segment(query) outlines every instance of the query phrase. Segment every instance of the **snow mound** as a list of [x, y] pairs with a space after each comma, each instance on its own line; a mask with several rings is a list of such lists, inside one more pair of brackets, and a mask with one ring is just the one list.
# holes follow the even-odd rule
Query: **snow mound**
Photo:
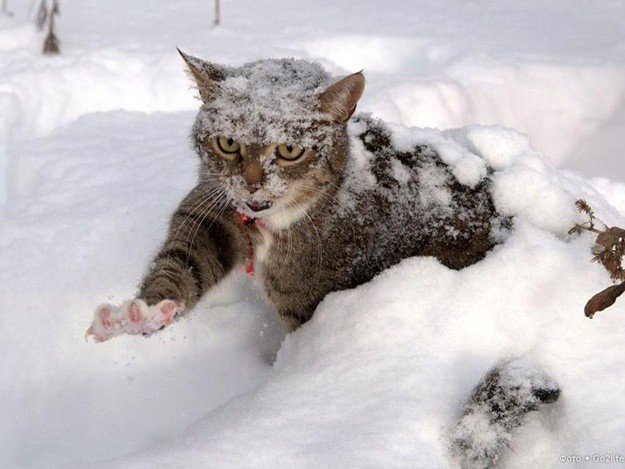
[[280, 462], [311, 466], [327, 462], [345, 465], [453, 467], [444, 439], [481, 376], [504, 355], [525, 355], [545, 368], [563, 389], [561, 401], [545, 414], [530, 414], [501, 463], [507, 467], [562, 467], [561, 459], [623, 453], [624, 444], [623, 325], [619, 303], [589, 322], [581, 310], [590, 295], [610, 284], [606, 272], [589, 262], [590, 237], [568, 238], [566, 225], [577, 216], [569, 202], [584, 196], [608, 224], [624, 224], [625, 184], [557, 172], [526, 145], [525, 137], [494, 127], [472, 127], [432, 141], [462, 183], [469, 185], [483, 177], [487, 160], [496, 171], [498, 208], [517, 217], [511, 236], [482, 262], [462, 272], [450, 271], [431, 259], [410, 259], [355, 290], [329, 296], [310, 323], [285, 339], [274, 367], [270, 364], [284, 334], [273, 315], [242, 278], [233, 278], [196, 308], [195, 314], [148, 340], [127, 336], [101, 347], [83, 343], [84, 325], [100, 301], [119, 302], [132, 294], [147, 262], [164, 235], [169, 214], [194, 181], [195, 159], [186, 148], [195, 112], [164, 115], [157, 112], [197, 109], [175, 45], [218, 63], [237, 64], [262, 58], [292, 56], [320, 61], [337, 76], [365, 68], [368, 86], [359, 107], [389, 121], [422, 127], [449, 128], [478, 123], [507, 125], [529, 135], [531, 142], [553, 162], [599, 176], [623, 179], [622, 142], [625, 131], [625, 3], [576, 0], [541, 2], [462, 2], [373, 1], [361, 9], [346, 2], [324, 2], [318, 6], [290, 0], [225, 2], [223, 24], [211, 30], [212, 2], [102, 2], [65, 1], [58, 26], [64, 54], [53, 59], [40, 56], [41, 34], [22, 22], [30, 2], [8, 2], [16, 19], [0, 18], [0, 206], [0, 357], [0, 458], [7, 467], [79, 466], [118, 457], [104, 466], [146, 466], [151, 462], [176, 466], [267, 466]]
[[586, 181], [554, 170], [518, 133], [495, 127], [472, 127], [448, 132], [462, 149], [501, 167], [492, 176], [496, 207], [515, 217], [513, 229], [504, 243], [496, 247], [483, 261], [461, 271], [449, 270], [432, 258], [411, 258], [355, 289], [331, 294], [322, 302], [311, 321], [285, 338], [273, 367], [264, 383], [210, 413], [178, 438], [116, 462], [118, 467], [138, 467], [152, 464], [192, 466], [199, 465], [263, 467], [275, 463], [288, 466], [325, 466], [384, 465], [392, 461], [395, 466], [442, 467], [454, 465], [446, 441], [472, 389], [492, 366], [507, 356], [523, 356], [539, 364], [562, 388], [562, 400], [547, 412], [528, 414], [527, 424], [518, 430], [501, 462], [508, 467], [558, 467], [561, 455], [619, 452], [625, 441], [625, 407], [618, 403], [624, 389], [617, 372], [625, 365], [622, 342], [625, 321], [612, 310], [591, 321], [584, 317], [583, 306], [589, 296], [609, 283], [608, 275], [601, 268], [589, 264], [591, 237], [569, 237], [566, 230], [581, 217], [572, 206], [575, 199], [584, 196], [609, 223], [623, 223], [623, 219]]
[[[384, 86], [374, 85], [365, 97], [364, 105], [383, 119], [413, 126], [443, 128], [460, 127], [476, 123], [511, 127], [529, 135], [533, 144], [543, 152], [553, 164], [563, 167], [569, 167], [592, 174], [623, 177], [622, 168], [615, 164], [614, 151], [618, 146], [623, 130], [625, 83], [625, 70], [621, 65], [589, 63], [547, 63], [518, 60], [495, 60], [476, 57], [464, 57], [456, 61], [446, 60], [424, 78], [419, 77], [419, 68], [408, 76], [386, 82]], [[429, 65], [433, 67], [439, 62], [432, 58]], [[610, 172], [604, 171], [606, 166], [611, 168]]]
[[[89, 51], [75, 51], [53, 58], [39, 58], [39, 50], [19, 49], [3, 55], [0, 49], [0, 69], [5, 73], [0, 90], [0, 143], [10, 138], [19, 139], [45, 135], [85, 114], [120, 109], [145, 112], [171, 112], [194, 109], [197, 105], [190, 90], [190, 84], [184, 73], [182, 61], [174, 53], [166, 54], [128, 52], [106, 47], [100, 47]], [[34, 28], [34, 26], [23, 26], [22, 28]]]
[[[448, 270], [432, 258], [410, 258], [354, 290], [328, 295], [310, 322], [278, 344], [283, 334], [272, 315], [240, 279], [234, 279], [196, 308], [193, 315], [150, 339], [124, 337], [100, 347], [83, 343], [84, 325], [100, 301], [118, 302], [131, 295], [150, 256], [163, 237], [169, 213], [194, 182], [195, 159], [190, 149], [181, 155], [194, 114], [158, 115], [103, 113], [79, 119], [74, 125], [20, 147], [24, 156], [19, 179], [25, 186], [1, 235], [2, 310], [25, 312], [6, 316], [0, 331], [0, 352], [3, 356], [2, 381], [12, 386], [3, 390], [0, 452], [16, 465], [48, 465], [102, 461], [141, 449], [106, 466], [182, 465], [263, 466], [277, 462], [287, 465], [384, 465], [438, 467], [453, 464], [446, 441], [472, 389], [492, 366], [507, 356], [526, 356], [544, 368], [562, 388], [562, 399], [549, 412], [531, 414], [512, 440], [513, 450], [502, 456], [509, 467], [559, 466], [559, 454], [619, 452], [625, 443], [625, 408], [621, 403], [624, 323], [614, 307], [590, 321], [583, 316], [583, 303], [610, 282], [607, 273], [589, 262], [591, 237], [570, 238], [566, 232], [571, 222], [581, 220], [571, 202], [583, 196], [609, 225], [625, 221], [591, 185], [578, 176], [555, 171], [518, 133], [495, 127], [473, 127], [446, 132], [435, 139], [422, 130], [395, 132], [398, 144], [410, 145], [420, 138], [431, 142], [447, 158], [480, 173], [486, 162], [500, 162], [492, 177], [496, 206], [516, 217], [512, 232], [481, 262], [461, 271]], [[603, 181], [602, 194], [622, 194], [622, 187]], [[530, 193], [525, 185], [538, 182], [547, 192]], [[266, 358], [280, 348], [274, 365]]]

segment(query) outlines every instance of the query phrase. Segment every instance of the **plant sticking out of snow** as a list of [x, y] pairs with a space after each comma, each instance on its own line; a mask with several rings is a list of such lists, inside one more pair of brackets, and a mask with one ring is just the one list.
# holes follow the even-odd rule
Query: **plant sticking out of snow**
[[46, 0], [42, 0], [39, 6], [35, 20], [37, 26], [39, 30], [43, 30], [44, 27], [48, 18], [48, 11], [47, 4]]
[[1, 10], [2, 14], [7, 16], [12, 17], [13, 15], [13, 13], [12, 12], [8, 10], [7, 1], [9, 0], [2, 0], [2, 5]]
[[214, 17], [214, 24], [215, 26], [219, 26], [221, 22], [221, 13], [220, 0], [214, 0], [214, 8], [215, 12]]
[[[581, 199], [575, 202], [579, 211], [588, 215], [590, 221], [580, 224], [575, 224], [568, 233], [573, 234], [579, 234], [585, 231], [597, 233], [596, 243], [593, 249], [593, 261], [601, 263], [607, 270], [614, 281], [621, 281], [620, 284], [610, 286], [592, 297], [587, 303], [584, 310], [586, 316], [592, 318], [596, 312], [601, 311], [611, 306], [625, 291], [625, 271], [622, 264], [623, 256], [625, 252], [625, 229], [618, 227], [609, 227], [595, 215], [594, 211], [585, 200]], [[595, 221], [605, 226], [602, 230], [595, 227]]]
[[48, 28], [47, 33], [43, 45], [42, 53], [45, 55], [58, 55], [60, 52], [60, 42], [55, 33], [55, 17], [60, 14], [60, 10], [58, 0], [53, 0], [50, 6], [48, 8], [47, 0], [42, 0], [36, 18], [36, 23], [39, 29], [43, 29], [47, 22]]

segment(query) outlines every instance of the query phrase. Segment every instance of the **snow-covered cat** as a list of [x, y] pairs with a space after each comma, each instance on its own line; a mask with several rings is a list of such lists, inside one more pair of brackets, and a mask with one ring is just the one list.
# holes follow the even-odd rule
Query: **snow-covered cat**
[[[203, 102], [192, 131], [193, 145], [200, 159], [198, 184], [182, 202], [171, 219], [168, 237], [146, 276], [136, 298], [119, 306], [101, 305], [88, 332], [101, 342], [121, 333], [151, 334], [193, 308], [200, 298], [234, 269], [243, 268], [258, 279], [271, 303], [291, 331], [310, 319], [320, 301], [329, 293], [358, 286], [403, 259], [414, 256], [433, 256], [449, 268], [460, 269], [481, 260], [497, 241], [509, 220], [496, 213], [489, 190], [488, 169], [472, 178], [444, 163], [433, 147], [423, 143], [399, 150], [389, 126], [366, 115], [352, 116], [364, 89], [364, 76], [359, 72], [334, 82], [322, 66], [306, 61], [289, 59], [260, 61], [233, 68], [220, 66], [183, 54]], [[520, 422], [525, 413], [538, 407], [544, 386], [530, 387], [508, 413], [507, 432]], [[470, 453], [471, 437], [464, 433], [456, 439], [456, 451], [466, 455], [465, 463], [489, 464], [497, 451]], [[503, 390], [497, 383], [501, 374], [492, 373], [482, 385]], [[493, 409], [477, 391], [477, 404]], [[553, 401], [556, 386], [547, 394]], [[495, 442], [493, 448], [503, 447], [505, 442]], [[493, 421], [503, 422], [501, 414]]]
[[331, 84], [331, 78], [320, 65], [300, 60], [265, 60], [234, 68], [220, 67], [185, 55], [203, 102], [192, 132], [193, 144], [200, 158], [199, 182], [172, 216], [169, 235], [141, 287], [137, 300], [124, 306], [135, 327], [131, 331], [105, 325], [110, 312], [113, 319], [118, 309], [106, 305], [101, 308], [102, 324], [96, 322], [91, 332], [101, 341], [118, 332], [150, 332], [193, 308], [202, 295], [232, 270], [244, 265], [257, 276], [269, 299], [291, 330], [310, 318], [319, 302], [330, 292], [355, 287], [402, 260], [415, 255], [435, 256], [448, 267], [459, 269], [480, 260], [495, 243], [494, 237], [502, 221], [491, 201], [486, 177], [474, 185], [461, 184], [429, 146], [417, 146], [407, 152], [396, 151], [386, 125], [367, 116], [351, 117], [364, 88], [364, 76], [359, 72]]

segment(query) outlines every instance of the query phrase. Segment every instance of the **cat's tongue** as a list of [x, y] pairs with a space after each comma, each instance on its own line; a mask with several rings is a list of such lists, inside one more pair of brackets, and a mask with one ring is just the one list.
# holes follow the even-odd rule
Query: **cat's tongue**
[[253, 201], [246, 202], [246, 204], [251, 210], [255, 212], [259, 212], [270, 208], [272, 204], [268, 201], [257, 201], [253, 200]]

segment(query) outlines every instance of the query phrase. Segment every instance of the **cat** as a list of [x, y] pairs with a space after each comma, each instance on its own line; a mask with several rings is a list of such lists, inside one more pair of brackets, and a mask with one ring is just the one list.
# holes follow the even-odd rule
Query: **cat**
[[[318, 65], [300, 60], [262, 60], [236, 69], [220, 67], [183, 55], [204, 102], [192, 131], [193, 145], [200, 158], [199, 182], [172, 216], [168, 238], [141, 286], [138, 297], [148, 305], [160, 305], [168, 319], [192, 308], [203, 294], [239, 265], [253, 266], [268, 298], [291, 331], [310, 318], [319, 302], [329, 293], [358, 286], [403, 259], [417, 255], [437, 257], [444, 265], [457, 269], [476, 263], [495, 245], [494, 230], [503, 222], [494, 209], [486, 178], [474, 187], [458, 183], [431, 147], [421, 145], [408, 152], [395, 151], [386, 125], [364, 114], [351, 119], [352, 136], [347, 126], [365, 86], [362, 72], [350, 75], [329, 86], [330, 76]], [[349, 157], [354, 141], [371, 155], [369, 162]], [[139, 301], [128, 305], [136, 314], [147, 305]]]
[[143, 281], [136, 299], [119, 306], [101, 305], [89, 333], [100, 342], [122, 332], [150, 334], [192, 309], [204, 294], [235, 269], [242, 268], [256, 277], [267, 297], [290, 331], [310, 319], [319, 303], [330, 292], [353, 288], [366, 282], [390, 266], [412, 256], [434, 256], [444, 265], [457, 270], [478, 262], [497, 244], [510, 221], [497, 213], [490, 194], [488, 177], [462, 184], [432, 146], [423, 143], [404, 150], [397, 150], [390, 126], [365, 114], [353, 115], [366, 83], [360, 71], [333, 82], [329, 74], [318, 64], [303, 60], [287, 59], [262, 60], [237, 67], [218, 66], [180, 52], [197, 87], [202, 104], [192, 131], [192, 144], [200, 160], [198, 184], [181, 203], [171, 219], [167, 238]]

